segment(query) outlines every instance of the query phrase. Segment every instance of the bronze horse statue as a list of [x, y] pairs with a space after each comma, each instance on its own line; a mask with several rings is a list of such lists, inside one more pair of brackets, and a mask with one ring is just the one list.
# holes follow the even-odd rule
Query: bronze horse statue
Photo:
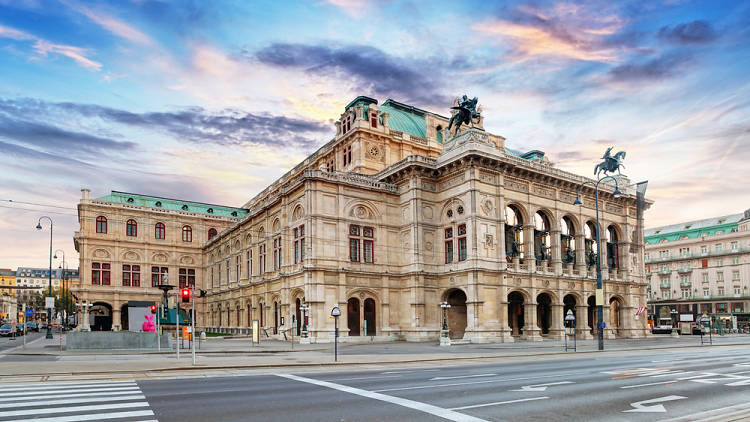
[[602, 170], [606, 176], [609, 173], [613, 173], [616, 171], [621, 175], [620, 168], [626, 167], [620, 162], [626, 157], [626, 152], [624, 151], [617, 152], [614, 156], [610, 155], [611, 151], [614, 147], [609, 147], [606, 151], [603, 157], [604, 161], [596, 165], [594, 173], [598, 178], [599, 174]]
[[456, 123], [456, 134], [462, 124], [468, 125], [479, 120], [480, 114], [476, 109], [478, 100], [476, 96], [472, 99], [468, 99], [467, 95], [463, 95], [463, 97], [456, 106], [450, 108], [458, 112], [452, 116], [449, 122], [448, 131], [450, 132], [452, 126]]

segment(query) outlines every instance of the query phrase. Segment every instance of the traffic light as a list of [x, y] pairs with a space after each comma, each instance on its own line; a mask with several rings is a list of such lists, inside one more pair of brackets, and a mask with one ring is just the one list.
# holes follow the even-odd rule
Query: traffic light
[[201, 297], [201, 298], [206, 296], [207, 293], [206, 290], [203, 290], [201, 288], [198, 292], [197, 297]]
[[189, 303], [190, 301], [190, 297], [191, 293], [189, 288], [182, 288], [181, 291], [182, 302], [185, 303]]
[[151, 305], [150, 308], [151, 313], [154, 314], [157, 312], [157, 306], [155, 305]]

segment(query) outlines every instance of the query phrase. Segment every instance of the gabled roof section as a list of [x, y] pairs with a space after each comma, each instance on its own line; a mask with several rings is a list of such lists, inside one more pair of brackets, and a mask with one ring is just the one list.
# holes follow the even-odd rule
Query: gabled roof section
[[743, 219], [743, 213], [730, 215], [700, 220], [691, 221], [677, 224], [646, 229], [644, 233], [644, 237], [647, 244], [653, 244], [660, 243], [663, 239], [667, 241], [674, 241], [679, 240], [684, 237], [691, 238], [698, 238], [704, 235], [713, 235], [717, 232], [728, 233], [737, 230], [739, 221]]
[[412, 136], [426, 138], [426, 121], [425, 116], [428, 112], [412, 106], [395, 101], [396, 100], [388, 99], [379, 107], [380, 112], [389, 114], [388, 124], [390, 129], [407, 133]]
[[223, 206], [219, 205], [188, 201], [183, 200], [152, 196], [117, 191], [113, 191], [109, 194], [98, 198], [96, 200], [118, 203], [149, 207], [153, 208], [189, 212], [235, 218], [242, 217], [248, 213], [248, 209]]

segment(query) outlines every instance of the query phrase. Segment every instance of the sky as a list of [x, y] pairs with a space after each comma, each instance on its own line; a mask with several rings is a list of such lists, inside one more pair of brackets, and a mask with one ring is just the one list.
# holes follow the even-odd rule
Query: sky
[[353, 98], [363, 94], [383, 101], [388, 98], [446, 115], [456, 95], [478, 96], [488, 131], [506, 137], [508, 147], [523, 151], [543, 149], [556, 167], [591, 177], [606, 147], [627, 151], [624, 172], [634, 182], [649, 180], [647, 195], [655, 204], [645, 213], [648, 227], [742, 212], [750, 207], [750, 186], [745, 178], [750, 155], [750, 2], [734, 1], [468, 1], [312, 0], [295, 3], [274, 1], [84, 1], [0, 0], [0, 268], [48, 265], [49, 226], [34, 230], [40, 215], [54, 220], [53, 248], [63, 250], [71, 267], [78, 265], [72, 237], [78, 226], [76, 208], [82, 187], [90, 188], [94, 198], [116, 190], [234, 206], [241, 205], [334, 136], [334, 121]]

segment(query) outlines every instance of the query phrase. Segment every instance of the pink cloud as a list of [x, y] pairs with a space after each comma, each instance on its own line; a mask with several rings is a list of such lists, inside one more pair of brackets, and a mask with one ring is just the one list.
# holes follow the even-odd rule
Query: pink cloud
[[125, 39], [138, 44], [149, 45], [153, 44], [152, 40], [145, 34], [123, 21], [101, 11], [94, 11], [76, 2], [70, 1], [64, 1], [66, 5], [77, 12], [82, 14], [111, 33]]
[[5, 26], [0, 26], [0, 37], [7, 38], [19, 41], [34, 41], [33, 47], [39, 57], [46, 57], [50, 54], [58, 54], [69, 58], [73, 60], [81, 66], [88, 69], [98, 71], [102, 68], [102, 64], [86, 57], [87, 49], [79, 47], [61, 44], [56, 44], [26, 32]]

